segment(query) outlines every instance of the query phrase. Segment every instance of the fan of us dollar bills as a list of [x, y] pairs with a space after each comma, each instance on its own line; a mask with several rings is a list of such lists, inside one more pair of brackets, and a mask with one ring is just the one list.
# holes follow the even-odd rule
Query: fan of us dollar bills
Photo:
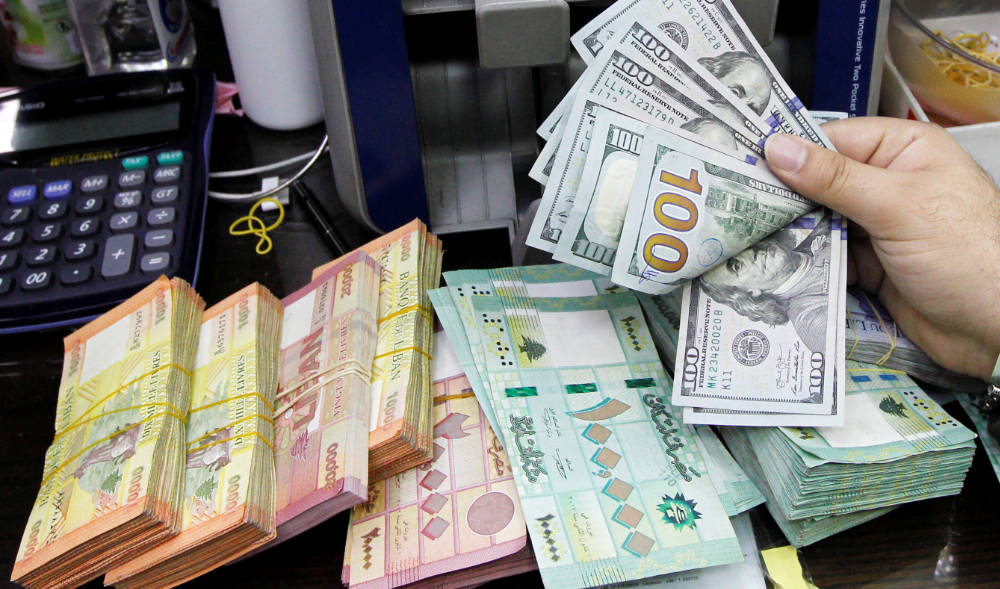
[[610, 277], [616, 284], [655, 296], [682, 289], [673, 404], [686, 407], [685, 418], [694, 424], [834, 426], [843, 424], [844, 302], [846, 275], [846, 235], [841, 218], [791, 190], [770, 173], [763, 159], [764, 140], [774, 132], [795, 134], [832, 149], [831, 143], [774, 67], [728, 0], [619, 0], [571, 37], [588, 68], [537, 131], [547, 141], [530, 175], [545, 186], [541, 203], [529, 233], [528, 244], [552, 253], [554, 258]]

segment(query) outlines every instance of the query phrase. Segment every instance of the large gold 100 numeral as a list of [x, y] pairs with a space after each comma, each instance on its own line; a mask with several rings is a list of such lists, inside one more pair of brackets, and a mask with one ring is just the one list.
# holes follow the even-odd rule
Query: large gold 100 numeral
[[[689, 231], [697, 225], [698, 211], [696, 204], [684, 195], [673, 192], [662, 192], [656, 198], [653, 205], [653, 216], [663, 228], [679, 232]], [[688, 255], [687, 245], [678, 237], [665, 233], [654, 233], [648, 237], [643, 246], [643, 258], [650, 267], [662, 272], [676, 272], [685, 266]], [[661, 169], [659, 180], [668, 185], [699, 195], [702, 191], [702, 186], [698, 181], [698, 170], [692, 169], [686, 179]], [[661, 256], [656, 255], [655, 248], [663, 248], [674, 251], [677, 256], [675, 261], [668, 260]], [[687, 212], [687, 218], [680, 219], [667, 213], [668, 204], [672, 208], [676, 207]]]

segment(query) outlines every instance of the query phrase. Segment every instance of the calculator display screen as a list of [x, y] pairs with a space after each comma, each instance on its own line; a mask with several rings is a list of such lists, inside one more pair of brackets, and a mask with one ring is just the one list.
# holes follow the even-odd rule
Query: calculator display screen
[[[164, 101], [139, 106], [35, 120], [18, 120], [16, 125], [0, 124], [0, 153], [12, 153], [139, 136], [169, 131], [175, 131], [180, 128], [181, 103], [177, 101]], [[0, 114], [8, 114], [13, 109], [5, 109]]]

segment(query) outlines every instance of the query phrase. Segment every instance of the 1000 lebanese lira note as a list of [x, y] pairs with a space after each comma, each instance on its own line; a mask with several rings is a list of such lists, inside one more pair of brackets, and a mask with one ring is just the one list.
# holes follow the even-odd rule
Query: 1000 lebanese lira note
[[612, 280], [619, 285], [650, 294], [664, 294], [721, 263], [815, 207], [814, 203], [791, 190], [769, 172], [759, 167], [739, 162], [669, 132], [649, 127], [645, 135], [617, 254], [614, 262]]
[[685, 286], [672, 400], [675, 405], [806, 414], [829, 414], [834, 403], [836, 360], [843, 350], [837, 350], [838, 291], [841, 261], [840, 217], [823, 208], [815, 210]]
[[571, 37], [572, 44], [587, 62], [592, 61], [627, 22], [637, 20], [647, 25], [647, 29], [664, 31], [753, 110], [764, 118], [772, 128], [780, 127], [782, 132], [797, 134], [828, 147], [832, 145], [781, 76], [728, 0], [619, 0], [582, 28]]
[[475, 325], [485, 346], [487, 389], [501, 427], [542, 578], [547, 587], [568, 588], [603, 585], [743, 560], [740, 548], [691, 431], [681, 425], [663, 390], [672, 386], [659, 361], [637, 301], [630, 293], [564, 299], [512, 298], [489, 296], [472, 297]]

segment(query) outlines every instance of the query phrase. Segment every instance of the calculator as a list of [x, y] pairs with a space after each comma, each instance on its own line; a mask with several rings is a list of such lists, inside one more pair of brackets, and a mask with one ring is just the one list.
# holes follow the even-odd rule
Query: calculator
[[209, 71], [186, 69], [117, 74], [49, 83], [0, 96], [0, 334], [82, 323], [118, 304], [161, 275], [178, 276], [194, 284], [197, 276], [207, 196], [208, 157], [214, 107], [215, 79]]

